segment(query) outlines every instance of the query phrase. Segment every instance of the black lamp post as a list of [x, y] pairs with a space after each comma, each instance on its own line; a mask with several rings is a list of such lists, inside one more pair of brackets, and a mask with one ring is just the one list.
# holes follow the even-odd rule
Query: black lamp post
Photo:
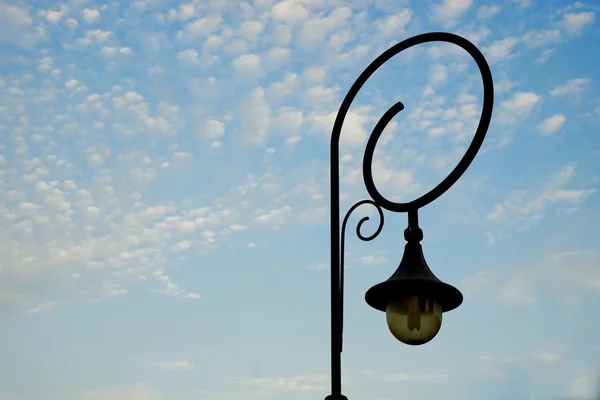
[[[406, 242], [404, 254], [399, 266], [389, 279], [370, 288], [365, 295], [366, 302], [375, 309], [386, 312], [388, 326], [392, 334], [400, 341], [410, 345], [420, 345], [428, 342], [439, 332], [442, 320], [442, 313], [455, 309], [462, 303], [463, 297], [458, 289], [439, 280], [429, 268], [424, 258], [420, 242], [424, 235], [418, 224], [418, 209], [435, 200], [450, 188], [464, 173], [480, 149], [491, 120], [494, 95], [491, 71], [482, 53], [469, 41], [455, 34], [436, 32], [414, 36], [391, 47], [372, 62], [361, 74], [352, 86], [343, 101], [334, 124], [330, 146], [331, 200], [331, 315], [332, 369], [331, 374], [332, 394], [327, 396], [325, 400], [348, 400], [341, 392], [341, 358], [343, 334], [343, 294], [345, 229], [349, 216], [360, 205], [369, 204], [375, 207], [379, 214], [379, 226], [371, 236], [362, 236], [360, 227], [369, 217], [361, 218], [356, 229], [357, 236], [364, 241], [370, 241], [380, 233], [384, 224], [383, 208], [395, 212], [406, 212], [408, 216], [408, 226], [404, 232]], [[372, 200], [362, 200], [353, 205], [345, 215], [340, 232], [339, 167], [339, 140], [345, 116], [358, 92], [371, 75], [388, 60], [405, 49], [421, 44], [435, 41], [448, 42], [459, 46], [468, 52], [477, 63], [483, 82], [483, 105], [479, 123], [473, 140], [460, 162], [440, 184], [424, 195], [408, 203], [395, 203], [384, 198], [375, 187], [372, 175], [372, 163], [375, 146], [384, 129], [394, 116], [404, 109], [404, 105], [399, 101], [387, 111], [376, 125], [367, 143], [363, 161], [363, 175], [366, 188]]]

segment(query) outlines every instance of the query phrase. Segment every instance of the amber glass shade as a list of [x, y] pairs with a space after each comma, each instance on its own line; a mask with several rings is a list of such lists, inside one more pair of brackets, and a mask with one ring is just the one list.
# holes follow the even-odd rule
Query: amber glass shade
[[399, 300], [390, 302], [386, 309], [386, 316], [388, 327], [393, 336], [400, 341], [406, 344], [413, 345], [420, 345], [428, 342], [436, 336], [440, 329], [442, 321], [442, 308], [440, 304], [428, 298], [419, 296], [409, 296]]

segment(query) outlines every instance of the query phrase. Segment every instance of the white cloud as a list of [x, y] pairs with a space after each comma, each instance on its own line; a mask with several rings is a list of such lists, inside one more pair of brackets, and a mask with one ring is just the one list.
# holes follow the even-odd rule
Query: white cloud
[[46, 13], [45, 17], [48, 22], [54, 24], [58, 23], [65, 15], [67, 11], [67, 8], [65, 4], [61, 5], [60, 10], [48, 10]]
[[272, 36], [273, 36], [272, 40], [278, 45], [283, 46], [287, 46], [291, 42], [292, 38], [292, 31], [290, 27], [282, 24], [277, 24], [272, 30]]
[[23, 26], [29, 26], [33, 22], [26, 8], [19, 7], [18, 5], [3, 3], [0, 6], [0, 15], [3, 22], [8, 22], [12, 20], [17, 24]]
[[530, 48], [535, 48], [551, 44], [555, 44], [559, 43], [562, 38], [561, 32], [557, 29], [548, 29], [544, 30], [532, 30], [521, 36], [521, 40]]
[[83, 46], [89, 46], [94, 43], [101, 44], [105, 42], [114, 35], [109, 31], [103, 31], [99, 29], [89, 30], [85, 31], [84, 36], [76, 40], [76, 44]]
[[597, 394], [598, 377], [600, 376], [600, 370], [596, 367], [587, 367], [580, 370], [570, 383], [567, 394], [573, 398], [580, 399], [593, 399]]
[[509, 80], [505, 79], [504, 80], [500, 80], [496, 83], [495, 84], [495, 91], [500, 94], [503, 94], [508, 92], [515, 86], [514, 83]]
[[41, 27], [35, 28], [31, 17], [27, 9], [15, 4], [10, 4], [3, 1], [0, 5], [0, 42], [5, 43], [10, 43], [15, 44], [29, 48], [39, 40], [45, 36], [45, 30]]
[[555, 365], [564, 360], [564, 354], [560, 352], [546, 350], [542, 350], [535, 353], [534, 358], [540, 362], [547, 365]]
[[190, 371], [195, 369], [194, 365], [188, 361], [183, 360], [181, 361], [159, 362], [150, 363], [150, 367], [158, 369], [168, 371], [180, 371], [178, 372], [186, 371]]
[[163, 398], [159, 390], [147, 384], [139, 384], [116, 388], [103, 388], [83, 390], [78, 397], [83, 400], [104, 400], [108, 399], [115, 400], [162, 400]]
[[555, 49], [545, 49], [536, 60], [536, 63], [542, 64], [546, 62], [551, 56], [555, 51]]
[[207, 36], [216, 31], [223, 21], [222, 17], [218, 15], [212, 15], [210, 16], [204, 17], [190, 23], [185, 26], [184, 30], [186, 34], [193, 38], [200, 36]]
[[169, 19], [176, 19], [181, 21], [185, 21], [190, 19], [194, 17], [196, 14], [195, 4], [191, 3], [185, 4], [180, 4], [177, 10], [173, 9], [169, 10]]
[[255, 378], [246, 380], [247, 384], [257, 387], [263, 391], [263, 395], [285, 392], [317, 392], [325, 390], [327, 381], [328, 379], [326, 375], [317, 375], [315, 376], [303, 376], [271, 378]]
[[392, 382], [398, 382], [417, 381], [428, 382], [443, 379], [446, 377], [446, 374], [441, 373], [435, 374], [432, 373], [428, 374], [406, 373], [392, 373], [388, 374], [385, 374], [380, 377], [381, 381]]
[[533, 294], [529, 277], [520, 274], [519, 273], [502, 285], [500, 292], [500, 296], [502, 300], [508, 303], [516, 305], [531, 305], [535, 303], [534, 296]]
[[323, 42], [326, 38], [334, 29], [338, 29], [345, 24], [352, 14], [350, 7], [341, 7], [333, 10], [328, 17], [320, 18], [312, 18], [307, 20], [303, 25], [298, 37], [298, 42], [300, 47], [306, 49], [312, 49]]
[[225, 132], [225, 125], [221, 122], [217, 120], [213, 119], [209, 119], [209, 120], [205, 122], [203, 129], [200, 134], [203, 138], [204, 137], [212, 139], [217, 139], [223, 136]]
[[207, 245], [211, 245], [215, 243], [216, 241], [215, 237], [216, 235], [215, 231], [210, 230], [206, 230], [200, 233], [200, 235], [203, 240], [203, 244]]
[[[347, 113], [342, 130], [340, 141], [341, 147], [358, 147], [364, 144], [368, 134], [364, 126], [370, 119], [371, 106], [364, 106], [362, 107], [356, 107], [353, 111], [352, 109]], [[337, 112], [333, 111], [325, 114], [314, 114], [312, 117], [312, 128], [318, 132], [322, 133], [330, 137]]]
[[[550, 254], [547, 261], [543, 264], [544, 269], [539, 271], [540, 274], [549, 274], [545, 276], [555, 278], [553, 284], [558, 293], [567, 294], [566, 299], [571, 299], [581, 293], [583, 288], [596, 292], [600, 292], [600, 271], [597, 267], [600, 260], [600, 255], [597, 251], [585, 250], [570, 250]], [[546, 271], [552, 271], [550, 274]]]
[[232, 65], [236, 75], [241, 78], [254, 78], [258, 76], [262, 71], [262, 65], [260, 56], [253, 54], [246, 54], [236, 58], [232, 61]]
[[127, 290], [121, 287], [121, 285], [113, 283], [107, 280], [103, 280], [98, 290], [98, 295], [93, 299], [96, 301], [105, 300], [120, 296], [127, 293]]
[[[164, 273], [164, 269], [160, 268], [155, 270], [151, 274], [154, 279], [161, 283], [164, 287], [164, 294], [171, 296], [183, 296], [188, 298], [196, 299], [201, 297], [199, 295], [189, 296], [190, 293], [180, 287], [177, 284], [173, 283], [170, 277]], [[212, 241], [208, 240], [209, 244], [215, 243]], [[204, 231], [207, 232], [212, 232], [210, 231]]]
[[91, 164], [103, 164], [108, 156], [112, 153], [110, 147], [103, 145], [99, 145], [95, 146], [89, 147], [86, 150], [88, 162]]
[[82, 11], [83, 18], [86, 22], [86, 23], [90, 24], [96, 22], [100, 17], [100, 11], [96, 9], [92, 9], [86, 8]]
[[270, 49], [266, 54], [266, 58], [269, 66], [279, 66], [287, 62], [290, 58], [291, 53], [289, 49], [280, 47], [275, 47]]
[[518, 42], [518, 39], [515, 37], [509, 37], [507, 38], [501, 39], [494, 42], [491, 45], [484, 48], [483, 52], [488, 60], [492, 63], [503, 61], [506, 61], [515, 55], [511, 52], [514, 47]]
[[74, 89], [79, 85], [79, 81], [75, 79], [71, 79], [65, 83], [65, 87], [70, 90], [72, 90]]
[[569, 81], [562, 85], [556, 87], [550, 91], [550, 95], [554, 97], [558, 97], [567, 96], [574, 100], [578, 100], [585, 89], [591, 82], [591, 80], [586, 78], [576, 78]]
[[[356, 34], [352, 30], [347, 29], [341, 30], [332, 34], [327, 42], [327, 49], [333, 53], [340, 53], [356, 38]], [[385, 30], [385, 23], [383, 27]]]
[[405, 32], [406, 27], [411, 20], [413, 13], [411, 9], [405, 8], [394, 14], [389, 16], [383, 19], [377, 21], [377, 28], [384, 36], [389, 37], [401, 35]]
[[325, 270], [329, 269], [329, 265], [327, 263], [323, 262], [319, 262], [310, 264], [306, 265], [307, 269], [315, 271], [321, 270]]
[[584, 30], [586, 26], [593, 24], [595, 18], [595, 14], [591, 11], [586, 12], [576, 13], [568, 13], [564, 15], [561, 24], [564, 30], [571, 35], [576, 35], [580, 34]]
[[[537, 221], [544, 217], [549, 208], [556, 212], [569, 213], [575, 212], [582, 203], [597, 190], [593, 188], [579, 189], [568, 189], [566, 188], [572, 179], [576, 168], [572, 165], [567, 165], [560, 170], [557, 174], [548, 179], [546, 184], [535, 193], [524, 191], [517, 191], [510, 195], [504, 202], [495, 204], [486, 218], [490, 221], [507, 221], [511, 224], [526, 228]], [[510, 215], [510, 220], [506, 219]]]
[[312, 66], [304, 70], [302, 75], [304, 79], [312, 83], [321, 82], [325, 77], [327, 73], [327, 66]]
[[563, 127], [565, 122], [566, 122], [566, 118], [564, 114], [556, 114], [550, 117], [549, 117], [539, 124], [537, 128], [540, 133], [545, 136], [553, 135], [554, 134]]
[[[184, 234], [189, 234], [194, 232], [196, 228], [196, 226], [193, 221], [187, 220], [181, 220], [177, 225], [177, 230], [180, 232]], [[189, 247], [190, 246], [186, 247], [189, 248]]]
[[211, 35], [205, 40], [203, 48], [206, 52], [217, 51], [215, 50], [220, 49], [225, 42], [225, 38], [221, 36], [217, 35]]
[[[83, 271], [101, 274], [90, 287], [79, 292], [91, 300], [100, 300], [120, 295], [128, 291], [113, 279], [144, 279], [144, 271], [166, 261], [164, 254], [172, 245], [177, 252], [193, 246], [214, 243], [214, 235], [195, 233], [195, 225], [188, 219], [172, 215], [176, 208], [164, 205], [144, 206], [140, 201], [142, 196], [136, 185], [146, 183], [155, 178], [160, 156], [144, 156], [135, 151], [130, 154], [118, 152], [111, 161], [112, 166], [120, 164], [121, 171], [130, 173], [113, 175], [108, 167], [95, 170], [88, 183], [72, 179], [57, 180], [53, 177], [56, 158], [48, 158], [52, 162], [46, 167], [41, 159], [34, 159], [26, 165], [36, 174], [30, 182], [32, 196], [10, 205], [11, 211], [25, 220], [0, 224], [1, 230], [0, 251], [3, 255], [2, 281], [9, 281], [15, 276], [22, 276], [34, 281], [43, 271], [45, 283], [51, 284], [54, 276], [58, 278], [81, 276]], [[128, 91], [113, 99], [119, 109], [143, 103], [144, 98], [136, 92]], [[154, 277], [164, 284], [166, 294], [197, 298], [197, 294], [184, 291], [167, 277], [160, 274]], [[95, 140], [84, 149], [93, 162], [109, 154], [111, 148]], [[17, 230], [30, 231], [28, 238], [21, 237], [20, 252], [6, 238], [18, 234]], [[220, 224], [232, 224], [216, 209], [214, 218], [211, 213], [209, 223], [218, 228]], [[161, 114], [172, 112], [175, 106], [160, 102], [157, 107]], [[31, 308], [30, 313], [40, 312], [54, 305], [50, 302]], [[84, 102], [94, 102], [103, 100], [103, 95], [89, 94]], [[184, 153], [175, 151], [174, 157]]]
[[152, 76], [156, 76], [161, 74], [164, 73], [164, 69], [158, 65], [154, 65], [148, 69], [148, 74]]
[[271, 115], [271, 109], [268, 102], [265, 99], [265, 94], [263, 88], [257, 87], [248, 95], [244, 98], [240, 104], [238, 114], [241, 118], [240, 125], [241, 134], [248, 142], [256, 144], [263, 144], [267, 138], [269, 130]]
[[79, 25], [78, 21], [75, 19], [73, 18], [69, 18], [64, 22], [67, 27], [68, 28], [72, 30], [76, 29]]
[[360, 258], [361, 263], [368, 265], [373, 265], [385, 263], [388, 261], [386, 257], [369, 255], [370, 256], [364, 256]]
[[422, 92], [423, 96], [430, 96], [434, 94], [435, 94], [435, 89], [432, 87], [428, 85], [426, 85]]
[[37, 305], [37, 306], [28, 310], [28, 313], [32, 314], [36, 314], [42, 312], [47, 311], [55, 307], [57, 303], [55, 302], [57, 301], [50, 300], [52, 301], [47, 301]]
[[291, 205], [285, 205], [279, 208], [267, 210], [259, 210], [258, 214], [255, 218], [256, 221], [262, 224], [274, 225], [278, 225], [284, 222], [286, 217], [291, 213], [292, 209]]
[[485, 5], [480, 7], [476, 16], [480, 19], [488, 19], [493, 17], [499, 13], [501, 9], [498, 5], [494, 4], [495, 5]]
[[500, 103], [501, 113], [498, 118], [504, 123], [509, 124], [513, 124], [530, 114], [533, 109], [541, 100], [540, 96], [532, 92], [516, 92], [508, 99]]
[[254, 2], [255, 6], [262, 9], [269, 8], [277, 1], [275, 0], [255, 0]]
[[241, 232], [247, 229], [247, 226], [238, 224], [231, 224], [228, 229], [232, 231], [233, 232]]
[[518, 4], [519, 8], [523, 9], [527, 8], [532, 5], [532, 0], [513, 0], [514, 2]]
[[459, 287], [466, 297], [471, 297], [482, 291], [483, 289], [491, 283], [492, 277], [490, 271], [486, 270], [481, 270], [471, 274], [464, 277], [460, 280]]
[[431, 81], [434, 83], [439, 83], [443, 82], [447, 79], [448, 75], [448, 69], [446, 65], [442, 64], [437, 64], [433, 66], [432, 66], [430, 74], [431, 74]]
[[323, 106], [327, 106], [332, 105], [333, 102], [337, 100], [337, 95], [341, 89], [338, 87], [327, 87], [320, 85], [308, 88], [304, 93], [303, 100], [306, 107], [311, 108], [322, 108]]
[[459, 18], [468, 11], [472, 4], [473, 0], [444, 0], [440, 3], [434, 4], [431, 9], [432, 13], [432, 19], [437, 22], [442, 24], [447, 27], [453, 27], [457, 23]]
[[141, 185], [147, 184], [153, 181], [156, 177], [156, 173], [153, 169], [147, 168], [141, 168], [138, 167], [130, 169], [129, 174], [131, 180], [137, 184], [143, 184]]
[[188, 49], [178, 52], [176, 56], [178, 61], [183, 65], [186, 66], [195, 66], [199, 64], [200, 60], [200, 56], [198, 52], [194, 49]]
[[228, 43], [223, 47], [223, 51], [227, 56], [232, 57], [236, 56], [241, 55], [248, 52], [249, 47], [248, 42], [242, 39], [238, 39]]
[[259, 21], [244, 21], [241, 25], [239, 29], [240, 35], [249, 40], [254, 40], [263, 32], [264, 28], [264, 24]]
[[291, 136], [287, 138], [286, 137], [285, 143], [288, 147], [292, 147], [302, 139], [302, 137], [297, 135], [295, 136]]
[[272, 118], [271, 125], [272, 128], [286, 134], [291, 134], [297, 131], [301, 126], [304, 121], [304, 116], [302, 112], [293, 109], [289, 107], [282, 107], [279, 111], [277, 115]]
[[274, 5], [271, 10], [272, 15], [275, 21], [281, 21], [285, 22], [289, 24], [296, 24], [302, 21], [308, 17], [309, 13], [303, 5], [299, 1], [295, 0], [284, 0]]

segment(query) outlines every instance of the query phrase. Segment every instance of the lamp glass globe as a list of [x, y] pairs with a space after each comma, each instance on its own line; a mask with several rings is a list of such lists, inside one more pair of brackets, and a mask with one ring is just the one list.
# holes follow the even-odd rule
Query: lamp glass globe
[[427, 343], [436, 336], [440, 329], [442, 321], [442, 308], [440, 304], [427, 297], [421, 296], [408, 296], [402, 299], [390, 302], [387, 306], [386, 311], [386, 316], [388, 327], [393, 336], [400, 341], [406, 344], [413, 345], [419, 345]]

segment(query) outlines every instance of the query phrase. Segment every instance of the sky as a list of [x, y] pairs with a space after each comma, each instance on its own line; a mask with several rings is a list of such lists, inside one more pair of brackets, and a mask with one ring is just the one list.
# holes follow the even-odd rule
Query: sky
[[[350, 399], [487, 400], [592, 399], [600, 378], [600, 246], [600, 172], [599, 24], [600, 4], [568, 1], [380, 0], [203, 0], [184, 2], [161, 0], [114, 1], [70, 0], [60, 2], [0, 1], [0, 400], [320, 400], [330, 393], [329, 214], [329, 142], [334, 118], [345, 94], [363, 69], [388, 47], [416, 34], [433, 31], [454, 32], [474, 42], [487, 58], [494, 76], [495, 102], [491, 125], [478, 157], [454, 187], [419, 213], [425, 257], [436, 276], [460, 289], [466, 298], [459, 308], [444, 315], [440, 333], [427, 345], [411, 347], [398, 342], [387, 329], [384, 315], [364, 302], [364, 292], [393, 274], [402, 256], [406, 215], [387, 212], [383, 232], [372, 242], [361, 242], [354, 234], [357, 221], [365, 215], [364, 235], [377, 229], [377, 214], [366, 205], [356, 210], [347, 227], [343, 391]], [[450, 44], [430, 43], [407, 50], [386, 63], [361, 89], [344, 123], [341, 141], [341, 213], [367, 196], [361, 170], [366, 139], [388, 107], [401, 100], [406, 108], [387, 126], [376, 148], [373, 169], [376, 188], [391, 201], [410, 201], [434, 187], [454, 168], [473, 136], [481, 112], [482, 82], [474, 61], [462, 50]]]

